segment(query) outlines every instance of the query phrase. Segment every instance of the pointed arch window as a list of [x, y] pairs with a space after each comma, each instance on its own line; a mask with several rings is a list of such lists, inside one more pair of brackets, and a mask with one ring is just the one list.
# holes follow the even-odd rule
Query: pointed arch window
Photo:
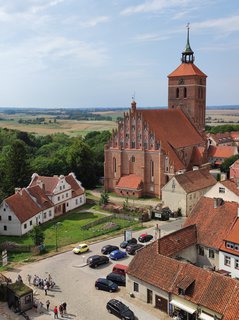
[[113, 171], [115, 175], [116, 173], [116, 168], [117, 162], [116, 164], [116, 159], [114, 156], [113, 161]]
[[176, 98], [179, 98], [179, 88], [177, 88], [176, 91]]
[[184, 98], [187, 98], [187, 89], [188, 88], [184, 87]]
[[154, 163], [151, 159], [150, 164], [150, 171], [151, 179], [153, 182], [154, 174]]

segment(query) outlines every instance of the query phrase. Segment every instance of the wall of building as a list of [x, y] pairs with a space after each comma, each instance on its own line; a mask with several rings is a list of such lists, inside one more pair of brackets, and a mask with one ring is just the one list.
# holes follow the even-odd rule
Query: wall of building
[[181, 187], [175, 178], [172, 178], [162, 189], [162, 197], [163, 205], [169, 207], [172, 211], [176, 211], [180, 208], [183, 216], [186, 216], [186, 194], [185, 190]]
[[239, 202], [239, 196], [234, 193], [219, 182], [217, 182], [210, 190], [206, 192], [205, 196], [211, 198], [221, 198], [225, 201], [230, 201]]
[[[239, 256], [234, 255], [226, 252], [220, 251], [219, 254], [219, 269], [222, 269], [227, 271], [230, 272], [232, 278], [238, 278], [239, 280], [239, 268], [237, 268], [235, 267], [236, 261], [237, 259], [239, 262]], [[225, 256], [230, 257], [230, 266], [225, 264]]]
[[178, 252], [176, 256], [181, 257], [187, 260], [188, 260], [193, 263], [197, 263], [197, 247], [198, 246], [195, 245], [191, 246], [185, 249], [180, 251], [181, 252]]
[[[197, 264], [201, 267], [205, 266], [212, 267], [212, 268], [215, 267], [217, 271], [219, 268], [219, 251], [215, 249], [206, 247], [201, 245], [199, 246], [204, 248], [204, 255], [200, 255], [199, 252], [199, 247], [198, 245], [197, 258]], [[209, 255], [209, 249], [214, 250], [214, 258], [211, 258]]]
[[192, 192], [188, 194], [187, 195], [187, 204], [186, 215], [189, 216], [190, 214], [190, 213], [201, 197], [205, 195], [211, 188], [212, 187], [207, 187], [209, 188], [206, 188]]
[[[1, 216], [0, 223], [0, 234], [3, 235], [15, 235], [20, 236], [22, 233], [21, 228], [21, 224], [19, 220], [12, 211], [7, 205], [5, 201], [3, 201], [0, 207], [0, 218]], [[11, 217], [11, 220], [9, 220], [9, 217]], [[4, 230], [4, 226], [6, 229], [8, 230]]]

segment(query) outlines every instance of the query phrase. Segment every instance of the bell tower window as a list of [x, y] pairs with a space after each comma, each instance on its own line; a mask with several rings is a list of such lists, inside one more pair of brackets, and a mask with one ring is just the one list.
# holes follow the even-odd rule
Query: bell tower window
[[176, 91], [176, 98], [179, 98], [179, 88], [177, 88]]
[[187, 89], [188, 88], [184, 87], [184, 98], [187, 98]]

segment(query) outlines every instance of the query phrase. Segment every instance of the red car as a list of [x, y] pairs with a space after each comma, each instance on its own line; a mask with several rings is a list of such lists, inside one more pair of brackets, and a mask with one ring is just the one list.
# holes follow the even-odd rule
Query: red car
[[153, 239], [153, 235], [147, 234], [141, 234], [138, 239], [139, 242], [143, 243], [144, 242], [148, 242]]

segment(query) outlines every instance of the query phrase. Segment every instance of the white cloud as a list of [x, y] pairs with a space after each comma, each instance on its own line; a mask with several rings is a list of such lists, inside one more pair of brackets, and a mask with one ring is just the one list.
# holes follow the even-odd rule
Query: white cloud
[[80, 24], [82, 27], [89, 28], [94, 27], [99, 24], [102, 23], [108, 22], [111, 19], [107, 16], [99, 16], [94, 18], [93, 18], [86, 21], [81, 22]]
[[228, 33], [235, 32], [239, 31], [239, 15], [235, 15], [235, 16], [226, 17], [224, 18], [207, 20], [202, 22], [196, 23], [192, 23], [192, 28], [195, 29], [218, 29], [222, 31], [223, 32]]
[[149, 0], [151, 1], [147, 1], [142, 4], [136, 6], [132, 6], [127, 8], [121, 12], [121, 14], [126, 15], [138, 13], [155, 12], [159, 12], [163, 10], [168, 8], [179, 7], [184, 7], [190, 3], [192, 6], [192, 1], [188, 0]]
[[144, 42], [157, 41], [161, 41], [166, 40], [170, 38], [169, 36], [163, 36], [159, 34], [149, 33], [145, 33], [147, 34], [140, 34], [135, 37], [134, 40], [138, 42]]

